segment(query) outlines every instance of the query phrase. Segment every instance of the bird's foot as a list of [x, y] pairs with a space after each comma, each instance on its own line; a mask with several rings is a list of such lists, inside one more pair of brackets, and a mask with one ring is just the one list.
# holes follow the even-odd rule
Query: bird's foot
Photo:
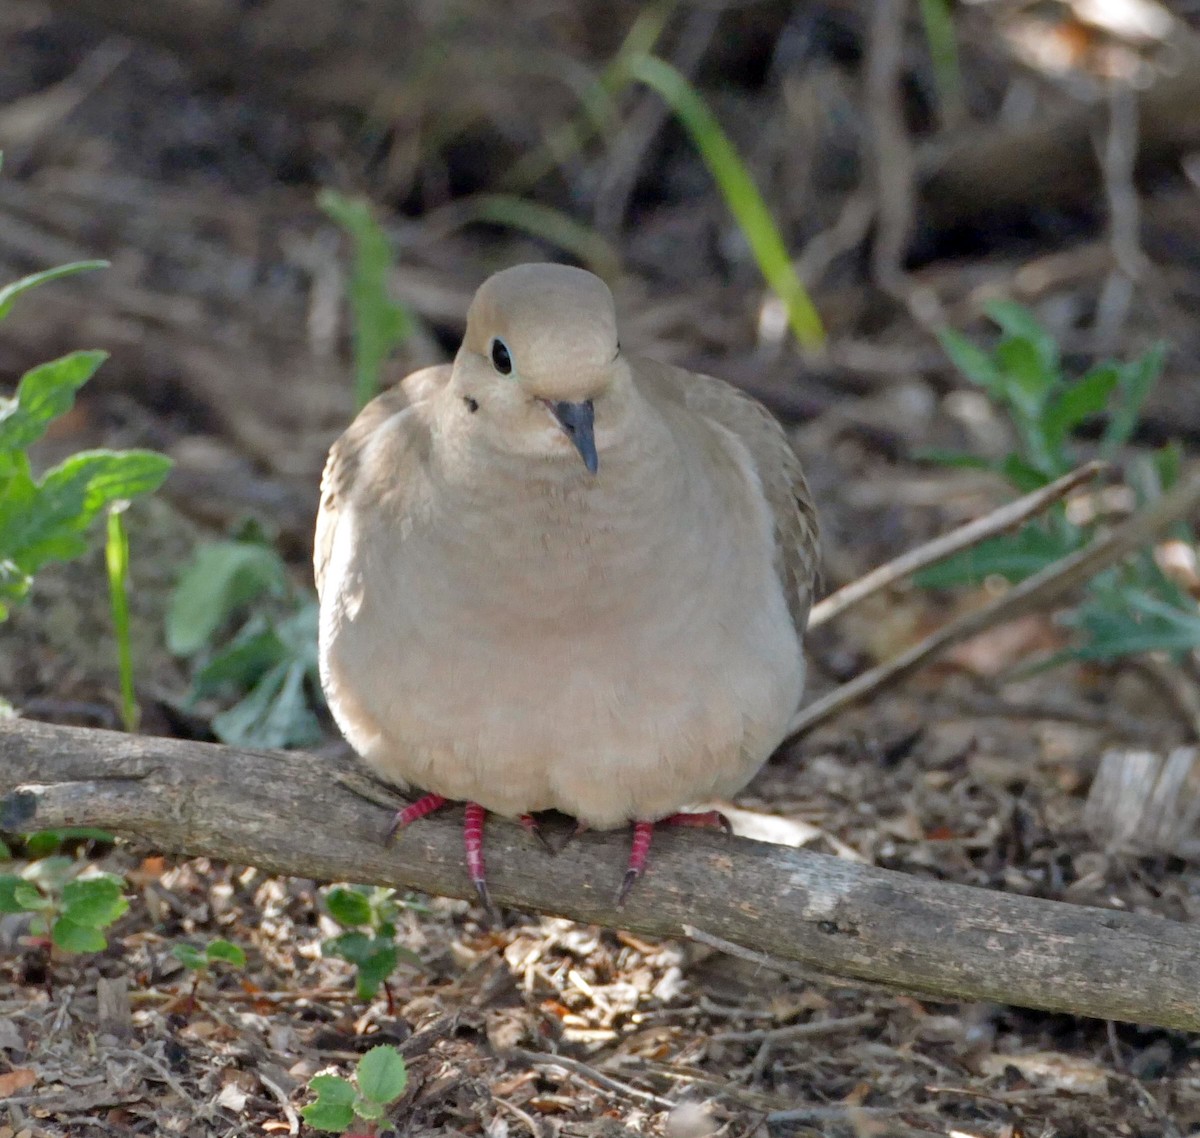
[[555, 853], [538, 820], [531, 814], [523, 814], [518, 819], [522, 827], [538, 841], [547, 853]]
[[435, 794], [426, 794], [396, 814], [391, 823], [385, 838], [385, 845], [390, 846], [394, 841], [399, 831], [414, 822], [440, 809], [448, 803], [448, 798]]
[[[644, 871], [648, 859], [655, 823], [651, 821], [636, 821], [634, 825], [633, 841], [625, 875], [617, 895], [616, 908], [623, 908], [632, 888]], [[702, 828], [717, 828], [728, 834], [732, 834], [732, 828], [727, 818], [717, 810], [700, 813], [676, 813], [659, 820], [662, 825]]]
[[483, 854], [483, 833], [486, 814], [486, 809], [477, 803], [469, 802], [466, 806], [464, 825], [464, 839], [467, 869], [480, 901], [492, 924], [500, 924], [500, 915], [491, 900], [487, 885]]
[[[492, 923], [498, 924], [500, 920], [498, 912], [493, 904], [487, 887], [483, 853], [483, 833], [486, 810], [477, 803], [467, 803], [464, 824], [464, 840], [467, 868], [473, 885], [486, 912]], [[449, 800], [437, 794], [427, 794], [397, 813], [390, 826], [385, 841], [387, 845], [391, 844], [400, 830], [448, 804]], [[529, 815], [521, 817], [522, 825], [538, 833], [536, 821]]]

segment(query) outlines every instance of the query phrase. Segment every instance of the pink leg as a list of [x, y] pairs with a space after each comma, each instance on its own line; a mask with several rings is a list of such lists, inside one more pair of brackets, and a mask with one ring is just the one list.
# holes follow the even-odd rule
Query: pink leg
[[464, 824], [464, 838], [467, 866], [470, 877], [483, 906], [493, 921], [498, 923], [498, 915], [491, 901], [487, 887], [483, 851], [483, 834], [486, 811], [482, 806], [476, 803], [467, 803]]
[[392, 821], [385, 839], [385, 844], [391, 844], [400, 830], [412, 823], [438, 810], [447, 804], [448, 799], [436, 794], [427, 794], [397, 813]]
[[633, 886], [644, 870], [652, 841], [654, 822], [648, 821], [636, 821], [634, 825], [634, 832], [631, 850], [626, 872], [616, 900], [616, 907], [622, 909]]
[[[637, 820], [634, 824], [634, 833], [628, 865], [616, 902], [617, 908], [622, 908], [633, 886], [644, 870], [649, 854], [655, 822]], [[729, 834], [733, 832], [729, 822], [718, 810], [701, 813], [676, 813], [659, 820], [662, 825], [702, 828], [718, 828]]]

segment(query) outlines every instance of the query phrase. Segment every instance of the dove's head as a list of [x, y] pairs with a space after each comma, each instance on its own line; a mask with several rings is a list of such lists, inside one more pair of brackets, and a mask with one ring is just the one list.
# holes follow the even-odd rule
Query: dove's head
[[524, 264], [496, 273], [481, 285], [468, 311], [466, 333], [454, 366], [451, 391], [466, 413], [465, 429], [483, 434], [493, 447], [522, 456], [571, 457], [595, 474], [604, 443], [619, 428], [625, 409], [624, 397], [633, 382], [620, 352], [612, 294], [602, 280], [585, 270], [554, 264]]

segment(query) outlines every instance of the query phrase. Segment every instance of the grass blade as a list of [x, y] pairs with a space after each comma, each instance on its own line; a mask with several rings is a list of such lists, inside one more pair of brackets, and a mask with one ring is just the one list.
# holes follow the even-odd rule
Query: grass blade
[[791, 327], [799, 343], [806, 349], [819, 349], [826, 338], [821, 320], [794, 268], [785, 243], [753, 179], [709, 108], [685, 77], [670, 64], [654, 56], [645, 55], [628, 62], [630, 75], [655, 90], [668, 104], [689, 133], [748, 242], [765, 280], [785, 306]]

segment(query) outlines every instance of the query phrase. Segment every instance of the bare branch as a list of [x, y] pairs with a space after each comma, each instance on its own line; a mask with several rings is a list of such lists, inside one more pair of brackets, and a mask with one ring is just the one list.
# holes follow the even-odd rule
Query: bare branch
[[[1071, 905], [918, 878], [790, 848], [695, 831], [659, 833], [651, 869], [619, 913], [612, 900], [629, 841], [626, 832], [586, 834], [552, 858], [514, 823], [494, 818], [488, 830], [489, 877], [494, 898], [500, 903], [653, 935], [682, 936], [691, 927], [704, 939], [718, 938], [774, 959], [851, 980], [879, 983], [949, 999], [985, 1000], [1192, 1030], [1200, 1029], [1200, 930], [1162, 919]], [[391, 811], [357, 791], [363, 774], [350, 762], [293, 752], [256, 752], [193, 742], [60, 727], [19, 720], [0, 725], [0, 829], [19, 830], [86, 824], [140, 837], [163, 851], [218, 858], [300, 877], [375, 883], [460, 897], [474, 894], [462, 865], [461, 816], [432, 816], [407, 830], [391, 850], [382, 843]]]

